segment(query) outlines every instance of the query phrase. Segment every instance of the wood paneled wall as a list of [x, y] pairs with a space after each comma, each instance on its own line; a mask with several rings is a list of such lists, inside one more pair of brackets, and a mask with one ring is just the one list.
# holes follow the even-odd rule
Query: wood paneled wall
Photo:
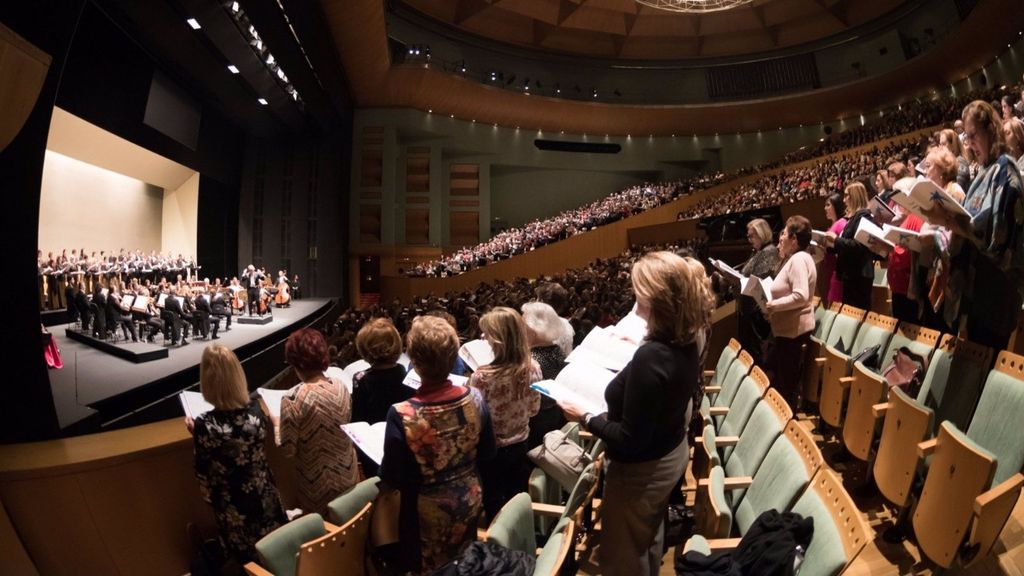
[[409, 146], [406, 151], [405, 225], [405, 243], [409, 245], [426, 245], [430, 243], [430, 147], [422, 146]]

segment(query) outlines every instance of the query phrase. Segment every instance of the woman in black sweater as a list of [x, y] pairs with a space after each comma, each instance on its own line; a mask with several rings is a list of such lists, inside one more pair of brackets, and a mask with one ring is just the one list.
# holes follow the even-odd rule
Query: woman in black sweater
[[610, 382], [605, 392], [609, 412], [599, 415], [585, 413], [577, 406], [562, 404], [567, 418], [578, 421], [587, 429], [607, 443], [608, 464], [603, 499], [600, 565], [602, 573], [609, 575], [656, 576], [660, 566], [665, 511], [671, 490], [685, 469], [689, 450], [686, 433], [692, 407], [691, 400], [700, 375], [699, 354], [694, 338], [708, 323], [710, 314], [701, 295], [701, 281], [683, 259], [669, 252], [656, 252], [644, 256], [632, 268], [632, 282], [637, 302], [637, 314], [647, 321], [647, 337], [628, 365]]
[[847, 186], [844, 193], [847, 223], [838, 238], [833, 232], [828, 232], [826, 244], [831, 244], [831, 248], [837, 256], [835, 267], [836, 278], [842, 283], [843, 303], [865, 310], [870, 310], [872, 289], [874, 277], [874, 262], [876, 257], [866, 246], [853, 239], [862, 219], [872, 220], [870, 212], [867, 207], [869, 194], [863, 184], [856, 182]]

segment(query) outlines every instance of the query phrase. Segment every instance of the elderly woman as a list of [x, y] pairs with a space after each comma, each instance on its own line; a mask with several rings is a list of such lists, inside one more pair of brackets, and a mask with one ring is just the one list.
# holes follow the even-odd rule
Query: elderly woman
[[495, 449], [494, 434], [487, 405], [479, 391], [454, 385], [448, 378], [458, 353], [459, 341], [455, 330], [441, 318], [421, 316], [414, 319], [408, 335], [407, 352], [414, 368], [421, 377], [421, 386], [413, 397], [392, 407], [387, 416], [383, 459], [380, 468], [380, 476], [387, 485], [401, 491], [399, 527], [401, 551], [398, 569], [427, 574], [456, 557], [466, 545], [475, 540], [482, 510], [482, 493], [477, 463], [492, 457]]
[[1019, 171], [1024, 172], [1024, 122], [1015, 117], [1003, 122], [1003, 135], [1006, 143], [1007, 153], [1011, 158], [1015, 159]]
[[668, 252], [654, 252], [644, 256], [633, 265], [631, 279], [637, 303], [637, 315], [647, 321], [647, 336], [631, 360], [608, 385], [605, 393], [608, 409], [607, 414], [588, 414], [576, 405], [562, 404], [568, 419], [578, 421], [593, 434], [607, 442], [608, 464], [603, 495], [600, 564], [603, 574], [611, 576], [657, 576], [661, 564], [664, 520], [670, 493], [686, 467], [689, 450], [686, 434], [691, 412], [691, 402], [700, 374], [698, 335], [707, 325], [708, 302], [702, 279], [695, 274], [696, 270], [680, 257]]
[[[747, 238], [753, 249], [753, 254], [741, 269], [742, 275], [763, 278], [770, 276], [776, 269], [779, 259], [777, 248], [772, 241], [773, 233], [768, 223], [763, 219], [758, 218], [750, 221], [747, 225]], [[754, 359], [756, 363], [761, 364], [763, 347], [771, 338], [771, 326], [752, 298], [741, 294], [738, 298], [738, 317], [739, 339], [743, 347]]]
[[[565, 329], [565, 324], [552, 307], [542, 302], [530, 302], [522, 305], [522, 315], [526, 327], [527, 341], [532, 358], [539, 365], [543, 380], [554, 379], [564, 367], [566, 357], [558, 343], [568, 336], [571, 343], [571, 333]], [[546, 396], [541, 396], [540, 408], [537, 414], [530, 418], [529, 427], [528, 447], [532, 448], [542, 443], [544, 435], [550, 431], [558, 429], [565, 424], [563, 413], [554, 400]]]
[[867, 247], [853, 238], [863, 218], [871, 221], [871, 214], [867, 207], [868, 201], [867, 191], [863, 184], [856, 182], [847, 186], [844, 193], [845, 213], [848, 220], [840, 235], [830, 232], [826, 233], [826, 244], [830, 245], [836, 256], [836, 274], [842, 284], [844, 303], [868, 311], [871, 304], [871, 294], [874, 275], [874, 261], [876, 257]]
[[811, 242], [811, 225], [804, 216], [793, 216], [788, 219], [780, 235], [778, 247], [782, 263], [771, 287], [771, 299], [766, 305], [771, 320], [774, 342], [766, 364], [769, 370], [772, 384], [795, 410], [797, 405], [803, 346], [808, 342], [815, 325], [812, 301], [817, 277], [817, 273], [813, 257], [806, 251]]
[[370, 368], [355, 375], [353, 379], [352, 404], [352, 421], [364, 421], [371, 424], [384, 421], [391, 406], [399, 402], [405, 401], [413, 395], [414, 391], [403, 383], [406, 377], [406, 368], [397, 362], [402, 352], [401, 338], [397, 330], [390, 320], [382, 318], [376, 318], [361, 328], [356, 336], [356, 348], [361, 358], [370, 364]]
[[303, 328], [291, 334], [285, 344], [285, 359], [302, 382], [291, 395], [282, 398], [280, 427], [281, 447], [286, 455], [296, 459], [296, 478], [299, 507], [306, 512], [316, 512], [326, 516], [328, 502], [356, 484], [359, 478], [356, 456], [350, 439], [339, 427], [350, 422], [352, 406], [350, 394], [342, 383], [323, 375], [329, 363], [327, 345], [321, 333], [315, 329]]
[[985, 101], [974, 101], [966, 106], [962, 115], [968, 147], [979, 165], [980, 171], [967, 193], [964, 206], [971, 218], [958, 218], [938, 205], [928, 215], [929, 221], [947, 226], [954, 233], [949, 246], [951, 271], [944, 289], [944, 318], [950, 326], [957, 326], [959, 317], [966, 316], [967, 337], [973, 341], [997, 350], [1005, 348], [1014, 329], [1021, 308], [1022, 270], [1024, 266], [1024, 221], [1021, 175], [1013, 159], [1005, 153], [1001, 120], [997, 111]]
[[203, 351], [200, 367], [200, 387], [204, 400], [213, 405], [214, 409], [197, 417], [194, 422], [186, 418], [186, 425], [194, 436], [195, 471], [203, 498], [212, 505], [223, 545], [239, 566], [256, 559], [255, 542], [287, 521], [285, 516], [264, 449], [268, 424], [258, 404], [250, 401], [245, 376], [238, 359], [230, 349], [214, 343]]

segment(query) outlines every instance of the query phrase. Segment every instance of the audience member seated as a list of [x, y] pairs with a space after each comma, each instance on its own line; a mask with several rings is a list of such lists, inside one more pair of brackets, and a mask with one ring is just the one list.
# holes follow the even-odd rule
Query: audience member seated
[[301, 381], [294, 393], [281, 399], [280, 436], [282, 449], [286, 455], [296, 460], [296, 478], [299, 507], [305, 512], [316, 512], [324, 516], [328, 514], [327, 503], [360, 481], [355, 450], [349, 437], [339, 427], [351, 421], [352, 402], [348, 390], [341, 382], [327, 377], [322, 373], [328, 368], [327, 345], [321, 333], [313, 328], [303, 328], [291, 334], [285, 344], [285, 358]]
[[264, 450], [267, 421], [258, 403], [250, 400], [244, 373], [238, 359], [230, 349], [214, 344], [204, 349], [200, 365], [200, 388], [204, 399], [215, 407], [193, 420], [186, 418], [186, 425], [194, 437], [195, 470], [202, 497], [213, 507], [222, 545], [239, 567], [256, 558], [254, 545], [258, 540], [284, 523], [286, 519]]
[[420, 573], [429, 573], [457, 556], [468, 544], [476, 539], [482, 511], [482, 493], [477, 464], [492, 458], [495, 448], [494, 435], [489, 412], [481, 394], [477, 390], [453, 385], [448, 378], [459, 350], [459, 341], [455, 330], [441, 318], [421, 316], [414, 319], [408, 335], [407, 353], [423, 384], [413, 397], [390, 408], [387, 418], [384, 454], [379, 474], [386, 485], [401, 491], [399, 523], [400, 550], [395, 559], [400, 565], [395, 569]]

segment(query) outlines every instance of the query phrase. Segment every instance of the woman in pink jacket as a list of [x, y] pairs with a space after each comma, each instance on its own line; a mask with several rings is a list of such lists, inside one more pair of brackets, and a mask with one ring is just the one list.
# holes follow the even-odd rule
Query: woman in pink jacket
[[806, 251], [811, 242], [811, 226], [806, 217], [794, 216], [788, 219], [779, 239], [778, 247], [781, 264], [771, 288], [771, 299], [766, 305], [775, 338], [766, 363], [772, 384], [796, 412], [801, 370], [802, 348], [808, 342], [815, 325], [812, 303], [817, 276], [815, 263], [812, 256]]

